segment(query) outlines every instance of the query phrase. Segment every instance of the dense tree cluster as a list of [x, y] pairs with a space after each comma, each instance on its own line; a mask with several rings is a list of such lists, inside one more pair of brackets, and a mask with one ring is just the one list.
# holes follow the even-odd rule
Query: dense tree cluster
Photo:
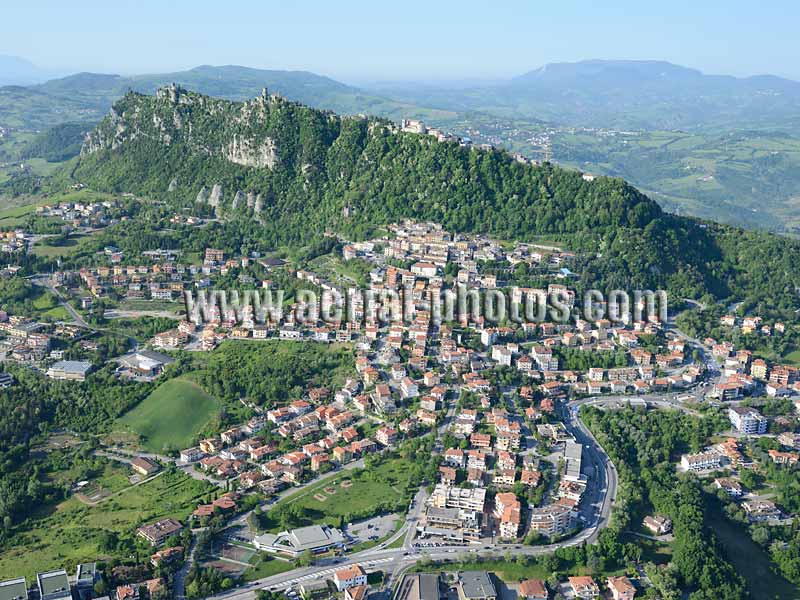
[[285, 401], [299, 398], [309, 389], [316, 386], [333, 388], [334, 384], [342, 385], [346, 374], [353, 370], [353, 353], [347, 348], [334, 348], [313, 344], [290, 344], [275, 342], [249, 342], [237, 341], [223, 344], [219, 349], [210, 355], [207, 364], [199, 373], [199, 383], [212, 395], [224, 401], [236, 402], [241, 398], [246, 398], [268, 408]]
[[671, 461], [677, 460], [680, 453], [699, 450], [714, 431], [728, 426], [718, 413], [698, 420], [678, 412], [648, 411], [644, 409], [628, 409], [620, 411], [603, 411], [591, 408], [582, 412], [584, 420], [618, 467], [620, 487], [610, 533], [624, 531], [652, 511], [667, 515], [672, 519], [674, 536], [672, 561], [668, 569], [656, 570], [658, 586], [664, 589], [663, 597], [679, 597], [678, 590], [690, 591], [690, 600], [737, 599], [748, 597], [743, 582], [739, 575], [724, 558], [712, 533], [705, 525], [704, 501], [702, 491], [696, 478], [676, 476]]
[[114, 419], [143, 399], [152, 389], [151, 384], [133, 384], [117, 379], [111, 365], [91, 374], [83, 383], [50, 380], [38, 373], [22, 368], [10, 368], [18, 383], [0, 391], [0, 453], [0, 519], [9, 518], [12, 523], [28, 514], [31, 507], [37, 505], [51, 490], [41, 484], [34, 465], [29, 461], [33, 444], [37, 438], [57, 426], [79, 431], [96, 432], [105, 431]]

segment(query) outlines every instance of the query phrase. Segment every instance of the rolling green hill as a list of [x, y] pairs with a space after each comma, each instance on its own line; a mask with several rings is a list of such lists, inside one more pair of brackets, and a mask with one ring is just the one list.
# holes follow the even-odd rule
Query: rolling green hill
[[231, 100], [242, 100], [255, 97], [265, 88], [306, 104], [347, 114], [366, 113], [389, 117], [443, 118], [452, 115], [449, 111], [423, 109], [414, 105], [394, 100], [347, 85], [326, 77], [307, 72], [253, 69], [239, 66], [200, 66], [186, 71], [125, 77], [112, 74], [80, 73], [29, 87], [15, 86], [0, 87], [0, 126], [28, 129], [43, 129], [71, 121], [98, 121], [107, 113], [112, 104], [130, 90], [150, 94], [162, 86], [175, 83], [187, 89]]
[[[97, 123], [128, 90], [151, 94], [159, 87], [174, 82], [191, 91], [239, 101], [258, 96], [264, 87], [289, 99], [343, 114], [367, 114], [394, 119], [420, 118], [433, 125], [541, 159], [543, 152], [535, 134], [549, 134], [549, 157], [553, 161], [587, 171], [625, 178], [649, 193], [665, 210], [742, 226], [792, 233], [800, 232], [800, 139], [796, 134], [800, 119], [800, 83], [771, 76], [740, 78], [709, 75], [661, 61], [592, 61], [548, 65], [514, 79], [481, 86], [401, 83], [377, 85], [365, 90], [308, 72], [253, 69], [239, 66], [200, 66], [186, 71], [125, 77], [111, 74], [81, 73], [27, 87], [0, 87], [0, 128], [10, 129], [0, 139], [0, 161], [13, 164], [0, 170], [0, 181], [15, 178], [1, 193], [32, 192], [36, 187], [21, 180], [17, 162], [37, 157], [55, 160], [76, 155], [76, 137], [64, 135], [74, 123]], [[48, 173], [33, 162], [27, 176], [37, 178]]]
[[215, 99], [175, 87], [162, 89], [153, 97], [129, 92], [87, 140], [80, 158], [61, 174], [63, 185], [78, 181], [98, 190], [136, 192], [221, 216], [239, 238], [253, 238], [267, 245], [310, 243], [329, 229], [359, 238], [376, 227], [408, 217], [434, 220], [455, 231], [482, 231], [507, 239], [531, 239], [538, 235], [569, 235], [571, 244], [593, 256], [584, 266], [584, 285], [644, 289], [667, 288], [677, 296], [735, 296], [755, 304], [766, 299], [773, 310], [788, 311], [797, 305], [796, 282], [800, 269], [800, 243], [668, 215], [657, 204], [620, 179], [600, 178], [588, 183], [578, 172], [547, 165], [523, 165], [504, 152], [463, 147], [454, 142], [438, 143], [433, 137], [397, 132], [393, 123], [373, 118], [340, 117], [274, 96], [262, 96], [244, 103]]

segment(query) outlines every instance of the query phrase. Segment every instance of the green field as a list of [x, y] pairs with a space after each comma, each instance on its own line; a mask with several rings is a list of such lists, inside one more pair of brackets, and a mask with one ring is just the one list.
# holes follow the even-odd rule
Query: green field
[[71, 573], [77, 562], [101, 560], [114, 552], [103, 549], [103, 539], [111, 535], [129, 536], [142, 524], [165, 517], [185, 519], [214, 488], [206, 482], [197, 481], [179, 472], [166, 472], [145, 484], [130, 488], [125, 487], [125, 478], [118, 467], [109, 467], [106, 473], [93, 483], [120, 493], [94, 506], [88, 506], [74, 496], [56, 505], [41, 507], [35, 515], [18, 527], [12, 544], [0, 550], [0, 580], [21, 576], [27, 576], [29, 586], [35, 582], [35, 573], [58, 568], [67, 568]]
[[284, 505], [291, 505], [303, 509], [304, 519], [299, 525], [326, 523], [337, 526], [342, 518], [346, 519], [353, 513], [369, 512], [378, 508], [380, 504], [388, 499], [394, 499], [403, 495], [408, 484], [410, 473], [409, 462], [402, 459], [392, 459], [381, 464], [368, 474], [363, 472], [357, 475], [345, 471], [332, 478], [303, 490], [282, 500], [270, 511], [271, 523], [270, 531], [277, 532], [282, 529], [280, 522], [272, 518]]
[[249, 568], [244, 572], [243, 577], [245, 581], [253, 581], [275, 575], [295, 568], [294, 563], [282, 559], [269, 556], [262, 553], [256, 553], [250, 561], [253, 566]]
[[37, 313], [37, 318], [49, 318], [57, 321], [70, 320], [70, 315], [66, 310], [51, 293], [44, 291], [33, 300], [32, 304]]
[[51, 245], [41, 242], [36, 244], [32, 249], [32, 253], [37, 256], [52, 258], [63, 257], [76, 253], [82, 249], [84, 245], [91, 241], [92, 237], [88, 235], [74, 235], [65, 240], [61, 243], [57, 245]]
[[623, 177], [647, 193], [669, 210], [742, 225], [774, 229], [797, 233], [800, 229], [800, 213], [797, 199], [800, 194], [800, 178], [797, 173], [800, 162], [800, 138], [777, 133], [747, 132], [719, 135], [713, 134], [654, 131], [615, 136], [558, 134], [553, 142], [556, 161], [587, 171]]
[[189, 446], [197, 434], [210, 420], [218, 409], [218, 402], [195, 383], [183, 377], [179, 377], [165, 382], [159, 386], [135, 408], [119, 419], [120, 424], [142, 436], [142, 446], [150, 451], [161, 452], [166, 448], [179, 449]]
[[787, 354], [783, 358], [783, 360], [788, 363], [792, 364], [796, 366], [800, 366], [800, 348]]
[[120, 301], [117, 307], [119, 311], [157, 311], [176, 312], [184, 309], [184, 304], [181, 299], [171, 302], [164, 300], [131, 300], [127, 299]]
[[[7, 229], [16, 227], [25, 222], [27, 216], [35, 210], [36, 206], [35, 204], [20, 205], [12, 204], [0, 200], [0, 228]], [[4, 179], [4, 172], [0, 169], [0, 184]]]

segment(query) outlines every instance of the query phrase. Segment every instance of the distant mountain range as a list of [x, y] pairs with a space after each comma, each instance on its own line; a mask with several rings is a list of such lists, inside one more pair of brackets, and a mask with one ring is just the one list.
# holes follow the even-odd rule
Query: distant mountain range
[[[589, 60], [575, 63], [553, 63], [506, 81], [483, 85], [394, 83], [357, 88], [311, 72], [256, 69], [238, 66], [199, 66], [188, 71], [130, 76], [81, 73], [24, 87], [0, 88], [0, 125], [41, 128], [75, 118], [97, 119], [127, 90], [152, 93], [159, 87], [173, 82], [194, 91], [234, 101], [256, 97], [264, 86], [292, 100], [342, 113], [364, 113], [395, 118], [430, 118], [440, 123], [463, 113], [476, 112], [514, 119], [530, 119], [572, 126], [656, 130], [703, 130], [768, 128], [794, 132], [800, 124], [800, 82], [769, 75], [742, 78], [704, 74], [696, 70], [661, 61], [623, 61]], [[0, 82], [41, 77], [43, 73], [25, 60], [0, 56]], [[57, 111], [47, 106], [55, 101], [59, 104]]]
[[26, 59], [19, 57], [0, 54], [0, 86], [11, 85], [28, 85], [43, 82], [59, 75], [55, 72], [42, 69], [38, 67]]
[[740, 78], [730, 76], [706, 75], [697, 70], [660, 61], [588, 60], [575, 63], [552, 63], [507, 81], [472, 88], [405, 84], [375, 86], [383, 94], [421, 105], [459, 112], [477, 111], [509, 118], [533, 118], [572, 126], [654, 130], [663, 129], [715, 130], [721, 127], [733, 129], [766, 127], [794, 131], [800, 123], [800, 82], [769, 75]]
[[[97, 120], [127, 90], [152, 93], [159, 87], [173, 82], [191, 90], [231, 100], [256, 97], [264, 86], [290, 99], [347, 114], [364, 113], [395, 118], [430, 118], [440, 124], [463, 113], [476, 112], [513, 119], [530, 119], [571, 126], [655, 130], [705, 130], [770, 128], [793, 133], [800, 124], [800, 82], [767, 75], [744, 78], [713, 75], [661, 61], [618, 61], [590, 60], [574, 63], [552, 63], [509, 80], [484, 85], [392, 83], [358, 88], [311, 72], [256, 69], [238, 66], [200, 66], [188, 71], [131, 76], [81, 73], [24, 87], [0, 87], [0, 125], [37, 129], [76, 119]], [[31, 80], [44, 74], [31, 63], [11, 57], [0, 57], [0, 82]]]
[[452, 115], [445, 111], [420, 109], [415, 106], [374, 94], [310, 72], [296, 71], [264, 70], [238, 66], [200, 66], [187, 71], [126, 77], [112, 74], [80, 73], [30, 86], [9, 86], [0, 88], [0, 125], [32, 129], [41, 129], [72, 120], [99, 120], [108, 111], [112, 104], [129, 90], [150, 94], [163, 85], [175, 83], [187, 89], [230, 100], [242, 100], [258, 96], [265, 87], [288, 98], [314, 106], [347, 114], [365, 113], [397, 118], [412, 116], [419, 118], [444, 118]]

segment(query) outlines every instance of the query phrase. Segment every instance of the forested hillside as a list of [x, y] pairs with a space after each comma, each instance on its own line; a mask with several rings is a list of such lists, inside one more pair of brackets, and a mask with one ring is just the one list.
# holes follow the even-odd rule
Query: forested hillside
[[133, 192], [215, 212], [270, 245], [308, 243], [330, 229], [356, 238], [382, 225], [408, 217], [434, 220], [454, 231], [484, 231], [501, 238], [526, 240], [542, 234], [568, 237], [571, 246], [595, 256], [585, 267], [583, 284], [631, 288], [668, 288], [674, 295], [700, 297], [705, 293], [749, 299], [756, 304], [768, 294], [771, 306], [788, 308], [797, 304], [795, 285], [800, 271], [800, 244], [786, 239], [738, 230], [665, 214], [657, 204], [620, 179], [583, 180], [580, 173], [548, 165], [534, 166], [517, 162], [504, 152], [463, 147], [454, 142], [438, 142], [432, 137], [398, 132], [392, 123], [378, 119], [340, 117], [271, 95], [240, 103], [211, 98], [174, 87], [160, 90], [155, 97], [128, 93], [86, 141], [81, 157], [65, 173], [61, 183], [79, 182], [100, 190]]

